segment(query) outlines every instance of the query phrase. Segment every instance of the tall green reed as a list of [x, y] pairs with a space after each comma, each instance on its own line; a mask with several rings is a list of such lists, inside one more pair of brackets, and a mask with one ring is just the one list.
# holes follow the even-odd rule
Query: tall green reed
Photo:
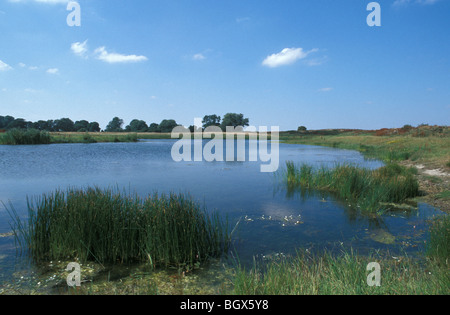
[[36, 130], [37, 129], [11, 129], [5, 133], [0, 136], [0, 144], [9, 145], [30, 145], [45, 144], [49, 144], [51, 140], [50, 135], [48, 132]]
[[14, 222], [13, 227], [21, 248], [25, 249], [35, 262], [75, 259], [82, 261], [96, 261], [100, 263], [118, 263], [149, 262], [153, 267], [164, 266], [190, 267], [205, 262], [212, 257], [218, 257], [227, 252], [230, 240], [227, 225], [217, 213], [210, 214], [188, 196], [173, 194], [153, 194], [144, 199], [136, 195], [109, 189], [89, 188], [85, 189], [69, 189], [65, 191], [58, 190], [52, 193], [28, 200], [28, 219], [24, 223], [13, 209], [9, 210]]
[[289, 190], [291, 191], [296, 189], [328, 191], [335, 194], [340, 198], [354, 204], [362, 210], [376, 213], [384, 210], [382, 204], [385, 203], [401, 203], [408, 199], [419, 195], [419, 187], [417, 179], [414, 177], [415, 171], [392, 163], [375, 170], [365, 169], [350, 165], [338, 165], [333, 168], [321, 167], [316, 169], [309, 165], [304, 164], [300, 165], [296, 165], [292, 162], [288, 161], [286, 164], [286, 170], [283, 175], [284, 180]]

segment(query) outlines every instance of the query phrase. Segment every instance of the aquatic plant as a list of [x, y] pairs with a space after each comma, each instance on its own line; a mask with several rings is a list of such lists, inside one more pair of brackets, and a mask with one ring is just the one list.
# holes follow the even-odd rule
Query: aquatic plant
[[362, 210], [376, 213], [384, 210], [381, 203], [401, 203], [408, 199], [419, 195], [419, 186], [417, 180], [414, 176], [416, 170], [390, 163], [385, 166], [375, 170], [365, 169], [350, 165], [339, 165], [334, 168], [321, 167], [316, 169], [309, 165], [303, 164], [298, 166], [289, 161], [286, 164], [286, 170], [283, 177], [288, 188], [291, 191], [296, 189], [328, 191], [335, 194], [340, 198], [353, 204]]
[[147, 262], [154, 266], [171, 266], [190, 268], [206, 261], [211, 257], [218, 257], [227, 252], [229, 244], [227, 226], [217, 213], [210, 214], [198, 204], [188, 197], [174, 194], [153, 194], [144, 199], [134, 195], [109, 189], [89, 188], [85, 189], [69, 189], [65, 191], [58, 190], [37, 198], [28, 199], [28, 221], [22, 222], [13, 208], [9, 207], [9, 211], [14, 220], [13, 228], [21, 248], [27, 251], [34, 262], [77, 259], [81, 261], [95, 261], [101, 263], [116, 263]]
[[30, 145], [45, 144], [49, 144], [51, 139], [50, 138], [50, 134], [47, 132], [34, 129], [11, 129], [5, 133], [0, 136], [0, 144], [9, 145]]

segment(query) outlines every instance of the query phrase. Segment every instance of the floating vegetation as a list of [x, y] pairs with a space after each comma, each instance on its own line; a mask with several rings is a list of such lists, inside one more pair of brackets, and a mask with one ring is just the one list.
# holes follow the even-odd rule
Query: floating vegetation
[[292, 215], [276, 216], [267, 216], [263, 215], [255, 216], [250, 216], [246, 215], [243, 219], [247, 223], [259, 221], [269, 221], [280, 224], [283, 227], [300, 225], [301, 224], [305, 224], [303, 223], [301, 215], [295, 215], [297, 216]]
[[195, 202], [183, 195], [161, 195], [155, 194], [143, 199], [137, 196], [108, 189], [89, 188], [85, 189], [70, 189], [42, 195], [42, 197], [28, 200], [28, 220], [23, 223], [12, 207], [7, 208], [14, 221], [13, 227], [19, 244], [36, 263], [61, 260], [75, 259], [81, 262], [92, 261], [102, 264], [108, 263], [117, 264], [145, 262], [154, 267], [160, 266], [187, 269], [205, 262], [212, 257], [218, 257], [227, 252], [230, 240], [227, 226], [217, 213], [209, 214]]
[[371, 232], [370, 237], [373, 240], [379, 243], [390, 245], [395, 243], [396, 237], [390, 233], [382, 229], [378, 229], [376, 230]]

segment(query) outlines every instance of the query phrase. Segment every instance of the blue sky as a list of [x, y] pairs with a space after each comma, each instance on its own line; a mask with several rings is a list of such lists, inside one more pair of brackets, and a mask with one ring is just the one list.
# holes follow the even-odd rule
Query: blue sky
[[381, 6], [381, 27], [369, 27], [366, 22], [368, 1], [354, 0], [141, 0], [79, 0], [81, 11], [81, 27], [67, 26], [67, 0], [0, 0], [0, 115], [10, 115], [34, 121], [68, 117], [74, 120], [98, 121], [103, 129], [114, 116], [119, 116], [127, 124], [133, 119], [144, 119], [148, 124], [170, 118], [187, 126], [193, 124], [195, 118], [210, 114], [224, 115], [229, 112], [243, 113], [254, 126], [280, 126], [281, 130], [295, 129], [302, 124], [311, 129], [336, 128], [353, 128], [370, 129], [426, 123], [448, 125], [450, 114], [450, 0], [401, 0], [377, 1]]

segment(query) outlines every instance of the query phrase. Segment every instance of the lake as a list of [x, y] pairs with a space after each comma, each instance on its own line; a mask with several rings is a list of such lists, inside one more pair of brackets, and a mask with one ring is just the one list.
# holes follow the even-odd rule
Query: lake
[[[150, 140], [132, 143], [64, 144], [32, 146], [0, 146], [0, 201], [12, 204], [18, 213], [25, 218], [27, 214], [27, 198], [51, 192], [58, 188], [95, 186], [125, 189], [143, 196], [155, 192], [189, 193], [193, 199], [204, 205], [209, 211], [216, 210], [228, 218], [232, 228], [237, 227], [233, 235], [234, 249], [242, 263], [251, 263], [254, 257], [264, 258], [293, 254], [298, 248], [310, 251], [353, 249], [364, 254], [379, 250], [388, 250], [394, 255], [405, 253], [412, 255], [423, 251], [427, 233], [427, 219], [441, 212], [425, 204], [417, 204], [417, 209], [392, 213], [377, 217], [360, 215], [345, 204], [329, 195], [320, 193], [305, 195], [287, 191], [276, 174], [260, 172], [260, 162], [173, 162], [170, 151], [176, 140]], [[338, 163], [349, 163], [369, 168], [376, 168], [384, 165], [378, 161], [365, 159], [360, 152], [313, 146], [280, 144], [280, 171], [284, 168], [286, 161], [311, 164], [315, 166], [332, 166]], [[9, 280], [19, 268], [28, 268], [20, 264], [16, 254], [13, 237], [0, 237], [0, 285]], [[0, 204], [0, 234], [10, 232], [10, 218], [4, 206]]]

